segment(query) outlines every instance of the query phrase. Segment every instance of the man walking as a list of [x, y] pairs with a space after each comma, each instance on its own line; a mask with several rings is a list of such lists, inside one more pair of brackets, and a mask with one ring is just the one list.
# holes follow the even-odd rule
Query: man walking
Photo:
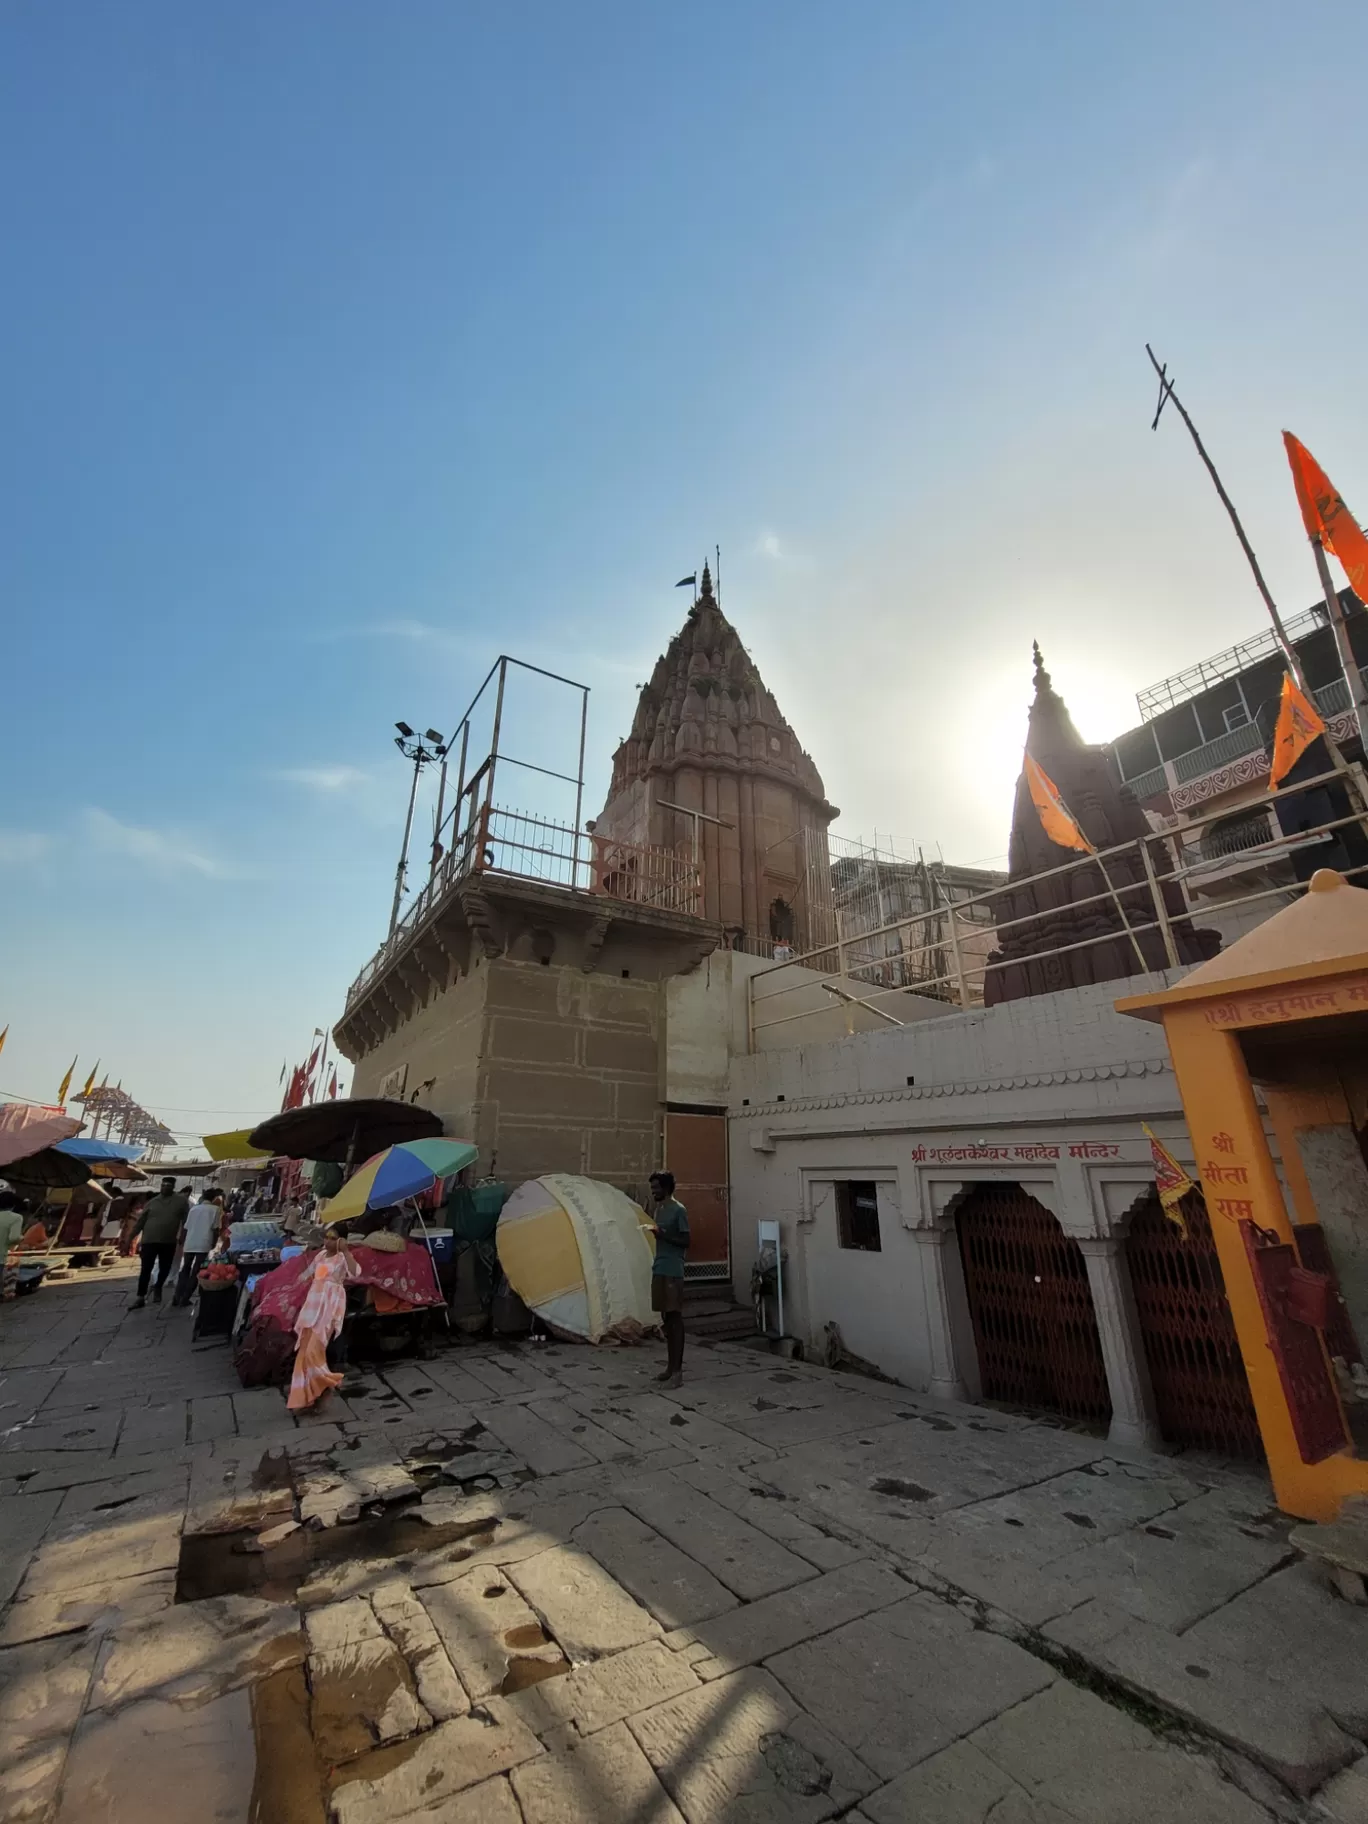
[[652, 1280], [652, 1310], [660, 1314], [667, 1346], [667, 1368], [656, 1380], [667, 1388], [679, 1388], [682, 1384], [682, 1362], [684, 1343], [683, 1302], [684, 1262], [689, 1243], [689, 1227], [685, 1207], [674, 1197], [675, 1179], [669, 1171], [652, 1174], [650, 1185], [655, 1217], [652, 1231], [657, 1241]]
[[173, 1306], [183, 1306], [189, 1303], [196, 1276], [216, 1244], [223, 1216], [221, 1191], [206, 1190], [199, 1201], [190, 1210], [185, 1222], [180, 1272], [172, 1302]]
[[161, 1181], [159, 1193], [149, 1200], [134, 1226], [134, 1237], [140, 1238], [140, 1271], [136, 1296], [129, 1309], [144, 1308], [149, 1285], [155, 1266], [157, 1278], [152, 1293], [154, 1303], [161, 1303], [163, 1287], [170, 1270], [180, 1232], [190, 1207], [188, 1195], [176, 1190], [174, 1176], [165, 1176]]

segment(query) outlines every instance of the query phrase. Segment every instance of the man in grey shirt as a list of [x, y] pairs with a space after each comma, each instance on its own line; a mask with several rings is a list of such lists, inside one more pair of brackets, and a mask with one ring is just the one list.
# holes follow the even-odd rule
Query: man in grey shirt
[[185, 1192], [176, 1190], [174, 1177], [167, 1176], [162, 1179], [159, 1193], [148, 1202], [134, 1227], [134, 1236], [140, 1238], [140, 1271], [136, 1296], [129, 1309], [144, 1308], [149, 1284], [156, 1268], [156, 1283], [152, 1290], [153, 1303], [159, 1304], [183, 1225], [190, 1209], [189, 1197]]

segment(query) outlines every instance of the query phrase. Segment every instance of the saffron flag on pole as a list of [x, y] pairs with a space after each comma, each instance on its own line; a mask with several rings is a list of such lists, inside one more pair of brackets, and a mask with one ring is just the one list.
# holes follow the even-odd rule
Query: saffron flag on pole
[[8, 1034], [9, 1026], [7, 1025], [0, 1033], [0, 1049], [2, 1051]]
[[68, 1091], [73, 1077], [77, 1059], [73, 1058], [72, 1063], [63, 1077], [58, 1096], [58, 1106], [65, 1108]]
[[1276, 790], [1279, 784], [1313, 742], [1326, 732], [1326, 724], [1315, 705], [1300, 689], [1289, 674], [1285, 673], [1274, 736], [1269, 790]]
[[1031, 797], [1046, 835], [1059, 846], [1087, 853], [1096, 853], [1095, 846], [1089, 841], [1068, 809], [1051, 779], [1029, 753], [1024, 754], [1024, 771]]
[[1150, 1143], [1157, 1192], [1165, 1216], [1178, 1227], [1185, 1240], [1189, 1238], [1187, 1221], [1181, 1209], [1181, 1200], [1196, 1187], [1194, 1182], [1159, 1140], [1147, 1123], [1142, 1123], [1142, 1129]]
[[1360, 600], [1368, 601], [1368, 539], [1325, 474], [1308, 451], [1293, 434], [1284, 431], [1284, 440], [1307, 536], [1337, 557]]
[[91, 1070], [78, 1099], [84, 1102], [89, 1097], [94, 1086], [96, 1072], [99, 1068], [99, 1059]]

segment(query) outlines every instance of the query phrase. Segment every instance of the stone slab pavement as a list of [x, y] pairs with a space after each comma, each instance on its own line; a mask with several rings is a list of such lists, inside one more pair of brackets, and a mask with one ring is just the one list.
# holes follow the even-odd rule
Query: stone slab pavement
[[1368, 1612], [1345, 1602], [1298, 1552], [1261, 1476], [1219, 1461], [1120, 1452], [1084, 1432], [776, 1359], [742, 1345], [691, 1346], [682, 1390], [662, 1392], [660, 1350], [458, 1343], [427, 1359], [353, 1370], [328, 1407], [295, 1420], [277, 1389], [241, 1389], [222, 1343], [191, 1344], [188, 1312], [128, 1309], [131, 1269], [120, 1262], [0, 1307], [0, 1818], [7, 1824], [379, 1824], [821, 1824], [1125, 1824], [1368, 1821]]

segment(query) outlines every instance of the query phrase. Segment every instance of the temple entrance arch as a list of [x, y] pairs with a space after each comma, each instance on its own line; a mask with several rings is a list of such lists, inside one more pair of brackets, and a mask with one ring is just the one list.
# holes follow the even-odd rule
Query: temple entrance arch
[[955, 1220], [985, 1399], [1054, 1411], [1068, 1418], [1103, 1424], [1110, 1420], [1112, 1407], [1086, 1262], [1077, 1241], [1066, 1235], [1054, 1215], [1018, 1184], [979, 1183], [958, 1200]]
[[1180, 1206], [1188, 1228], [1186, 1240], [1178, 1225], [1164, 1215], [1156, 1192], [1151, 1190], [1135, 1205], [1125, 1237], [1125, 1253], [1162, 1436], [1169, 1443], [1260, 1461], [1265, 1455], [1204, 1198], [1199, 1188], [1184, 1197]]

